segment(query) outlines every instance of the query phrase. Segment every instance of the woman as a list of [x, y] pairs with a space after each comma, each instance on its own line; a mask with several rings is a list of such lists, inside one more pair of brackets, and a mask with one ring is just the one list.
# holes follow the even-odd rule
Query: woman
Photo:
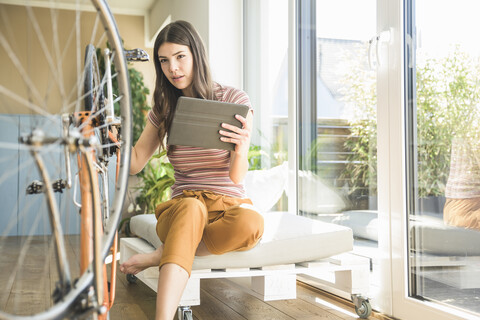
[[[159, 205], [155, 212], [157, 219], [157, 233], [163, 245], [152, 253], [135, 255], [119, 267], [122, 272], [134, 275], [148, 267], [159, 265], [160, 269], [156, 305], [156, 319], [172, 319], [190, 275], [195, 255], [221, 254], [225, 252], [247, 250], [255, 246], [263, 234], [263, 217], [247, 206], [252, 202], [246, 197], [242, 182], [248, 168], [247, 156], [249, 147], [253, 115], [248, 96], [243, 91], [220, 85], [212, 81], [208, 62], [202, 40], [192, 25], [184, 21], [177, 21], [168, 25], [159, 33], [154, 46], [154, 60], [156, 72], [156, 85], [154, 93], [154, 106], [148, 117], [147, 125], [132, 151], [130, 174], [135, 174], [142, 169], [159, 146], [166, 148], [169, 159], [175, 170], [175, 183], [172, 187], [172, 199]], [[186, 96], [248, 105], [250, 109], [246, 118], [238, 115], [235, 117], [242, 123], [242, 129], [223, 123], [222, 128], [230, 130], [220, 130], [221, 140], [235, 144], [234, 151], [201, 148], [182, 146], [165, 146], [165, 139], [172, 121], [178, 96]]]

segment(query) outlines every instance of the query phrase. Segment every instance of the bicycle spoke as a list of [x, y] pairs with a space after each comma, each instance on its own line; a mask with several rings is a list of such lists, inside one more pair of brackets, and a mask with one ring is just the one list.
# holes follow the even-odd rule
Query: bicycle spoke
[[25, 84], [29, 88], [29, 92], [33, 93], [37, 101], [40, 102], [43, 100], [39, 92], [34, 84], [30, 78], [17, 57], [17, 56], [8, 43], [3, 35], [3, 34], [0, 30], [0, 43], [4, 49], [10, 59], [14, 65], [17, 69]]
[[[89, 43], [93, 44], [95, 40], [96, 35], [99, 22], [100, 22], [100, 18], [97, 13], [96, 17], [95, 15], [95, 20], [92, 32], [91, 33], [91, 37]], [[102, 36], [99, 41], [104, 39], [105, 33], [102, 33]], [[95, 48], [100, 47], [100, 44], [98, 43], [96, 43]]]
[[[108, 106], [106, 103], [105, 106], [89, 116], [89, 120], [90, 120], [97, 117], [100, 114], [104, 112], [105, 112], [108, 107]], [[100, 88], [104, 86], [107, 81], [106, 76], [105, 74], [104, 76], [101, 83], [97, 88]], [[118, 96], [112, 103], [114, 104], [120, 101], [123, 97], [124, 96]], [[85, 123], [80, 126], [79, 125], [79, 129], [83, 129], [88, 122], [83, 122]], [[117, 76], [118, 73], [114, 73], [112, 76], [112, 79]], [[89, 91], [89, 93], [93, 92], [93, 87], [92, 90]], [[87, 131], [85, 132], [89, 133], [92, 131]], [[86, 93], [84, 96], [85, 96], [88, 94]]]
[[[0, 227], [0, 277], [0, 319], [30, 319], [41, 320], [66, 318], [73, 319], [85, 312], [98, 312], [103, 292], [103, 263], [112, 241], [119, 220], [128, 177], [128, 158], [130, 146], [130, 97], [126, 64], [122, 42], [105, 0], [43, 1], [23, 1], [18, 4], [0, 4], [0, 62], [2, 70], [0, 77], [0, 126], [5, 134], [0, 139], [0, 189], [6, 200]], [[92, 64], [85, 63], [85, 49], [88, 43], [95, 47], [88, 52], [103, 51], [107, 43], [111, 51], [110, 58], [117, 71], [108, 79], [99, 68], [96, 56], [86, 57]], [[121, 136], [108, 139], [110, 123], [105, 122], [106, 107], [102, 91], [114, 81], [115, 95], [108, 102], [108, 106], [116, 105], [114, 124], [121, 132]], [[93, 181], [74, 179], [73, 185], [67, 183], [69, 172], [85, 175], [86, 167], [79, 161], [83, 156], [76, 156], [80, 149], [85, 149], [93, 162]], [[95, 226], [91, 222], [92, 201], [101, 204], [96, 213], [97, 219]], [[109, 179], [116, 166], [120, 167], [119, 182]], [[92, 146], [92, 135], [99, 136], [100, 143]], [[84, 311], [77, 302], [79, 298], [86, 299]], [[94, 105], [93, 111], [85, 110], [87, 100]], [[69, 283], [77, 278], [76, 285], [69, 289]], [[92, 250], [96, 251], [94, 261], [90, 260]], [[117, 165], [115, 150], [121, 154]], [[96, 236], [92, 237], [92, 228], [96, 228]], [[81, 210], [74, 204], [80, 202]], [[64, 283], [58, 288], [56, 282]]]
[[52, 25], [52, 32], [54, 52], [52, 53], [56, 56], [55, 62], [56, 60], [56, 69], [58, 76], [59, 83], [62, 99], [62, 105], [65, 105], [66, 99], [67, 99], [65, 90], [64, 85], [63, 69], [62, 64], [63, 60], [61, 59], [60, 48], [58, 33], [58, 11], [50, 8], [50, 13]]
[[[76, 41], [75, 51], [76, 57], [76, 65], [77, 75], [78, 75], [84, 72], [81, 66], [82, 59], [83, 57], [80, 42], [80, 31], [81, 27], [80, 18], [81, 16], [79, 11], [77, 11], [76, 14], [75, 19]], [[81, 100], [77, 98], [76, 102], [77, 102], [75, 109], [77, 112], [81, 110], [81, 105], [80, 107]], [[77, 85], [77, 97], [81, 96], [83, 86], [79, 85]]]
[[51, 72], [55, 79], [59, 88], [62, 101], [65, 99], [65, 92], [64, 85], [56, 71], [54, 63], [53, 58], [49, 51], [44, 37], [35, 15], [31, 7], [27, 7], [27, 13], [31, 22], [33, 23], [33, 28], [36, 33], [45, 57]]
[[[73, 85], [70, 91], [67, 96], [67, 100], [66, 105], [69, 105], [71, 100], [75, 93], [78, 96], [77, 88], [83, 83], [83, 72], [78, 73], [80, 72], [77, 71], [77, 77], [76, 75], [77, 80], [75, 84], [76, 85]], [[65, 44], [64, 49], [61, 56], [61, 59], [64, 60], [67, 54], [68, 48], [70, 48], [71, 43], [74, 39], [74, 35], [76, 35], [76, 31], [74, 27], [72, 29]], [[62, 113], [66, 112], [69, 109], [65, 109], [64, 105], [64, 109], [61, 110]]]
[[12, 99], [31, 110], [32, 111], [44, 116], [49, 119], [53, 122], [58, 122], [49, 112], [45, 111], [45, 109], [38, 105], [36, 105], [22, 97], [4, 87], [4, 86], [0, 85], [0, 94], [3, 94], [8, 97]]

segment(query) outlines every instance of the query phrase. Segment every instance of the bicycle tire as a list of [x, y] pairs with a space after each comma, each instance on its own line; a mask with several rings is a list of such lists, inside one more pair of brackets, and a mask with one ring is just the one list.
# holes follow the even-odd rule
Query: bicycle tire
[[100, 74], [96, 49], [93, 44], [88, 44], [85, 49], [85, 55], [84, 66], [85, 71], [84, 82], [84, 111], [92, 111], [94, 112], [100, 108], [103, 103], [103, 86], [100, 81]]
[[102, 145], [107, 147], [102, 148], [102, 159], [109, 159], [115, 152], [116, 148], [113, 141], [109, 139], [108, 132], [109, 128], [106, 122], [107, 118], [105, 108], [106, 110], [104, 89], [105, 85], [105, 77], [101, 82], [99, 63], [97, 55], [97, 48], [92, 44], [88, 44], [85, 49], [84, 60], [84, 84], [83, 89], [84, 99], [83, 110], [95, 114], [98, 122], [98, 129], [95, 130], [98, 138]]
[[[49, 0], [49, 9], [31, 7], [27, 5], [0, 5], [0, 62], [2, 69], [0, 80], [0, 121], [4, 129], [9, 128], [14, 132], [0, 138], [0, 164], [9, 168], [15, 165], [16, 171], [4, 169], [0, 177], [0, 193], [7, 195], [16, 192], [11, 205], [8, 200], [4, 205], [6, 212], [0, 220], [0, 270], [0, 319], [57, 319], [82, 318], [81, 313], [98, 312], [90, 307], [83, 308], [82, 301], [92, 286], [94, 278], [94, 266], [90, 264], [84, 273], [80, 274], [76, 265], [70, 264], [76, 279], [72, 278], [72, 288], [53, 299], [56, 278], [54, 269], [57, 247], [53, 246], [47, 220], [39, 214], [45, 214], [46, 195], [39, 172], [46, 173], [54, 180], [65, 175], [61, 158], [63, 138], [61, 123], [61, 114], [72, 114], [83, 111], [85, 94], [84, 90], [83, 43], [93, 39], [96, 47], [104, 46], [107, 40], [111, 49], [116, 72], [114, 76], [119, 92], [116, 103], [120, 106], [117, 116], [121, 121], [121, 157], [114, 197], [101, 241], [100, 252], [103, 261], [108, 254], [119, 222], [127, 185], [132, 134], [131, 130], [131, 101], [127, 66], [123, 52], [123, 45], [114, 19], [105, 0], [78, 1], [76, 8], [83, 8], [87, 4], [93, 9], [80, 12], [74, 12]], [[61, 190], [55, 196], [66, 235], [60, 239], [68, 249], [77, 242], [71, 238], [76, 231], [77, 210], [70, 203], [75, 193], [73, 189], [62, 187], [62, 180], [51, 189]], [[34, 129], [42, 130], [45, 135], [42, 146], [24, 143], [28, 138], [19, 141], [19, 136], [32, 134]], [[29, 154], [34, 148], [46, 164], [47, 169], [40, 169]], [[52, 270], [36, 266], [44, 263], [52, 264]], [[84, 30], [86, 25], [83, 19], [91, 23], [90, 34]], [[85, 138], [69, 136], [87, 145]], [[61, 23], [72, 27], [66, 32]], [[40, 244], [47, 246], [38, 254]], [[46, 285], [42, 290], [36, 289], [42, 285]], [[43, 291], [39, 295], [32, 290]], [[76, 259], [74, 254], [67, 259]], [[41, 270], [32, 275], [32, 270]], [[25, 190], [33, 194], [27, 196]], [[45, 296], [52, 298], [46, 302]], [[27, 28], [18, 28], [24, 24]], [[3, 217], [11, 219], [6, 222]]]

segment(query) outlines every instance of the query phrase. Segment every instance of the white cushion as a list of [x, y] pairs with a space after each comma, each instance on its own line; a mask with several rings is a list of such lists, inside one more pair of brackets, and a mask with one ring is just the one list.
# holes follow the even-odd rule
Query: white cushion
[[[289, 175], [288, 166], [288, 162], [285, 162], [280, 165], [267, 170], [252, 170], [247, 172], [244, 182], [247, 195], [252, 201], [254, 206], [261, 212], [268, 212], [280, 199], [284, 191], [288, 194], [288, 179]], [[344, 200], [340, 194], [333, 189], [327, 186], [318, 175], [316, 175], [309, 171], [305, 171], [299, 170], [299, 177], [298, 189], [299, 199], [298, 204], [300, 210], [307, 213], [334, 213], [342, 211], [346, 206]]]
[[410, 233], [416, 235], [418, 239], [420, 248], [426, 253], [439, 255], [468, 257], [469, 256], [480, 256], [480, 231], [473, 229], [469, 229], [445, 225], [442, 217], [425, 216], [411, 216], [410, 229]]
[[279, 201], [285, 189], [288, 178], [288, 163], [284, 162], [283, 164], [266, 170], [252, 170], [247, 172], [244, 181], [245, 188], [247, 195], [252, 201], [254, 206], [261, 212], [267, 212]]
[[336, 217], [330, 222], [337, 224], [345, 226], [351, 228], [353, 232], [354, 236], [374, 241], [378, 241], [378, 212], [375, 210], [352, 210], [350, 211], [346, 211], [341, 214], [336, 215]]
[[[256, 267], [272, 265], [295, 263], [316, 260], [353, 250], [353, 236], [350, 228], [334, 224], [317, 221], [283, 212], [269, 212], [263, 214], [265, 225], [264, 235], [259, 243], [252, 250], [237, 252], [232, 252], [221, 255], [215, 255], [196, 257], [192, 269], [210, 269], [233, 268]], [[132, 232], [150, 242], [155, 247], [159, 247], [161, 243], [155, 231], [156, 219], [152, 214], [133, 216], [130, 224]]]
[[325, 184], [322, 180], [321, 177], [309, 171], [299, 170], [298, 175], [298, 197], [299, 195], [298, 204], [299, 209], [303, 212], [320, 214], [325, 213], [332, 213], [341, 212], [346, 207], [344, 199], [333, 189]]

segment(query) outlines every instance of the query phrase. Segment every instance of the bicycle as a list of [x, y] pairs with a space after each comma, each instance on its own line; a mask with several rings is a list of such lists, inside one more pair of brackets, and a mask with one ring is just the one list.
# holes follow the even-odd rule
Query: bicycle
[[[0, 117], [3, 128], [17, 129], [18, 135], [8, 135], [0, 140], [0, 165], [9, 168], [16, 165], [18, 171], [6, 170], [0, 175], [0, 194], [6, 195], [0, 221], [0, 319], [108, 319], [108, 311], [113, 304], [115, 289], [117, 228], [126, 191], [131, 147], [131, 102], [126, 59], [144, 60], [146, 55], [141, 50], [125, 51], [113, 17], [105, 0], [77, 0], [74, 13], [49, 0], [49, 9], [10, 5], [0, 5], [0, 59], [3, 71], [0, 77], [0, 111], [7, 114]], [[103, 52], [105, 71], [101, 76], [96, 49], [107, 40], [110, 47]], [[27, 32], [20, 31], [21, 21], [10, 21], [10, 16], [23, 17], [27, 23]], [[112, 261], [110, 285], [108, 282], [106, 265]], [[10, 184], [17, 188], [16, 202], [8, 198], [14, 191]], [[89, 36], [86, 25], [92, 20]], [[65, 25], [71, 26], [71, 31], [62, 30]], [[115, 182], [108, 174], [115, 171]], [[15, 115], [19, 109], [26, 115]], [[88, 4], [93, 12], [85, 11]], [[46, 73], [39, 77], [39, 69]], [[28, 46], [22, 47], [24, 39]]]

